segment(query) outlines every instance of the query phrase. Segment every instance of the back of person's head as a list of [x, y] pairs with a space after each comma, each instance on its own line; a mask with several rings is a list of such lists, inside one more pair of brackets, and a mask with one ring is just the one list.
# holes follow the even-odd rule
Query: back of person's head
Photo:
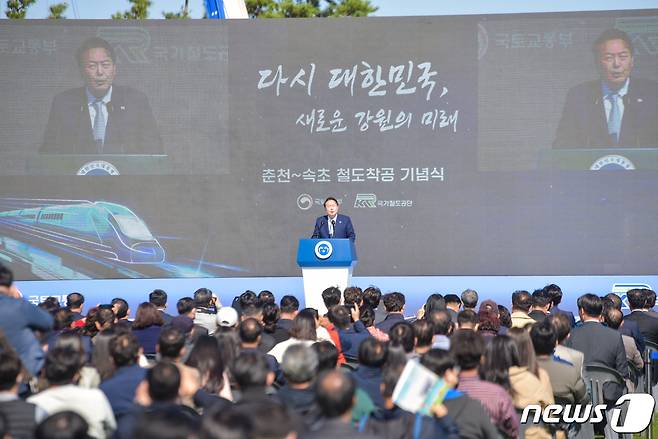
[[370, 286], [364, 290], [363, 295], [363, 304], [375, 309], [379, 306], [381, 300], [382, 294], [380, 289], [374, 286]]
[[237, 407], [231, 406], [225, 409], [221, 404], [217, 404], [205, 412], [202, 421], [200, 439], [250, 439], [254, 429], [254, 417]]
[[632, 289], [627, 291], [627, 298], [629, 306], [631, 310], [640, 309], [644, 309], [646, 304], [646, 300], [645, 289]]
[[174, 327], [164, 327], [161, 332], [158, 341], [158, 352], [163, 358], [176, 359], [180, 356], [186, 340], [185, 335], [178, 329]]
[[512, 321], [510, 312], [508, 308], [502, 305], [498, 305], [498, 311], [499, 315], [500, 325], [507, 328], [511, 328], [512, 324]]
[[405, 297], [402, 293], [396, 292], [392, 292], [383, 296], [383, 301], [385, 309], [387, 313], [402, 313], [405, 305]]
[[127, 301], [121, 298], [114, 298], [111, 302], [112, 307], [117, 319], [121, 320], [127, 318], [129, 310], [129, 306]]
[[431, 312], [437, 310], [442, 310], [446, 309], [446, 303], [444, 298], [441, 294], [436, 293], [429, 295], [424, 306], [424, 311], [426, 315]]
[[329, 370], [335, 369], [337, 365], [339, 355], [339, 351], [334, 344], [328, 341], [320, 341], [313, 344], [312, 347], [317, 354], [318, 362], [318, 373]]
[[528, 313], [532, 305], [532, 297], [528, 291], [522, 290], [518, 290], [512, 293], [512, 311], [520, 311]]
[[423, 319], [414, 321], [412, 325], [415, 338], [415, 343], [417, 347], [427, 347], [433, 345], [434, 332], [434, 328], [432, 324], [429, 320]]
[[232, 366], [231, 371], [233, 377], [241, 390], [252, 388], [264, 387], [268, 385], [268, 377], [270, 371], [264, 355], [259, 352], [252, 351], [248, 352], [241, 352], [235, 359]]
[[569, 317], [563, 313], [556, 313], [549, 315], [548, 320], [552, 325], [556, 332], [556, 339], [559, 344], [563, 343], [569, 335], [571, 331], [571, 323]]
[[262, 290], [257, 296], [259, 301], [262, 305], [269, 304], [275, 304], [275, 299], [274, 295], [271, 291], [267, 290]]
[[456, 362], [462, 370], [471, 370], [479, 367], [485, 349], [485, 344], [483, 336], [477, 332], [466, 330], [458, 330], [451, 337], [450, 351]]
[[299, 302], [297, 298], [291, 295], [286, 295], [281, 298], [280, 303], [280, 309], [282, 313], [293, 313], [299, 310]]
[[593, 294], [584, 294], [578, 298], [577, 303], [578, 308], [586, 315], [595, 318], [600, 316], [602, 312], [603, 308], [603, 303], [600, 297]]
[[604, 296], [607, 300], [611, 302], [614, 308], [621, 310], [622, 308], [622, 301], [620, 297], [616, 294], [614, 293], [609, 293]]
[[415, 346], [415, 338], [413, 326], [406, 322], [399, 322], [392, 326], [389, 332], [389, 339], [392, 347], [400, 347], [407, 353], [412, 352]]
[[139, 358], [140, 350], [140, 346], [135, 336], [130, 332], [123, 332], [112, 336], [109, 342], [109, 352], [116, 368], [133, 365], [136, 364]]
[[608, 308], [604, 314], [604, 320], [607, 326], [613, 329], [618, 330], [623, 322], [623, 314], [620, 309], [612, 308]]
[[478, 320], [478, 331], [484, 331], [497, 333], [500, 329], [500, 321], [497, 306], [494, 308], [483, 308], [481, 307], [477, 314]]
[[74, 320], [73, 314], [71, 310], [67, 308], [58, 308], [53, 314], [54, 326], [53, 328], [56, 332], [70, 327]]
[[432, 349], [420, 357], [420, 363], [434, 373], [441, 377], [450, 369], [454, 369], [456, 362], [450, 353], [444, 350], [438, 349]]
[[197, 432], [199, 428], [199, 423], [195, 418], [175, 407], [163, 407], [161, 408], [146, 410], [138, 416], [136, 422], [132, 437], [142, 439], [194, 439], [198, 437]]
[[322, 293], [322, 298], [326, 308], [328, 309], [334, 306], [339, 304], [341, 299], [341, 290], [336, 287], [330, 287], [325, 289]]
[[67, 308], [72, 309], [77, 309], [81, 307], [84, 303], [84, 297], [81, 293], [74, 292], [66, 296], [66, 304]]
[[444, 298], [446, 305], [455, 305], [459, 308], [462, 304], [461, 298], [458, 295], [454, 294], [445, 294]]
[[40, 303], [38, 305], [39, 308], [47, 312], [53, 316], [55, 312], [60, 309], [60, 306], [58, 298], [51, 296], [49, 297], [48, 297]]
[[247, 290], [239, 296], [238, 302], [241, 310], [248, 307], [253, 306], [260, 304], [258, 297], [252, 290]]
[[161, 326], [165, 323], [161, 313], [154, 304], [147, 302], [142, 302], [138, 307], [136, 313], [135, 319], [132, 325], [132, 329], [140, 329], [147, 328], [151, 326]]
[[401, 376], [404, 369], [405, 364], [400, 362], [392, 362], [385, 365], [382, 370], [382, 382], [381, 391], [382, 397], [387, 399], [392, 397], [396, 386]]
[[34, 434], [34, 439], [89, 439], [88, 431], [89, 426], [86, 420], [79, 414], [73, 411], [68, 410], [55, 413], [44, 419], [37, 427]]
[[242, 306], [241, 313], [241, 319], [250, 318], [254, 318], [260, 321], [263, 317], [263, 306], [259, 301], [257, 303], [243, 307]]
[[240, 323], [239, 328], [239, 334], [240, 338], [243, 343], [256, 343], [261, 335], [263, 331], [262, 326], [259, 321], [253, 318], [247, 318]]
[[314, 349], [309, 346], [301, 344], [293, 344], [286, 349], [282, 357], [281, 368], [285, 377], [287, 382], [294, 384], [303, 384], [311, 381], [316, 377], [318, 366], [318, 357]]
[[372, 337], [369, 337], [362, 341], [359, 347], [358, 354], [358, 359], [360, 364], [368, 367], [381, 368], [387, 360], [388, 353], [387, 344]]
[[276, 325], [279, 320], [281, 315], [279, 306], [274, 303], [265, 303], [262, 308], [262, 320], [263, 326], [265, 331], [271, 333], [276, 330]]
[[4, 391], [8, 391], [17, 385], [17, 379], [18, 379], [22, 369], [22, 364], [19, 356], [13, 352], [4, 351], [0, 353], [0, 392]]
[[519, 354], [517, 346], [514, 340], [510, 337], [506, 335], [497, 335], [485, 346], [484, 357], [482, 364], [480, 368], [482, 378], [487, 381], [500, 385], [509, 392], [512, 392], [511, 384], [509, 378], [509, 368], [515, 366], [520, 366]]
[[177, 307], [177, 311], [179, 315], [184, 315], [190, 313], [194, 308], [195, 310], [195, 304], [194, 300], [190, 297], [184, 297], [180, 299], [179, 299], [176, 306]]
[[655, 305], [657, 296], [655, 291], [650, 289], [645, 289], [645, 298], [646, 296], [645, 308], [650, 309], [652, 309]]
[[294, 319], [289, 332], [291, 337], [300, 340], [311, 340], [315, 341], [317, 339], [316, 326], [316, 321], [315, 317], [311, 312], [304, 309], [298, 313]]
[[356, 390], [356, 386], [352, 376], [342, 371], [336, 370], [326, 372], [319, 377], [316, 389], [316, 401], [323, 415], [328, 418], [337, 418], [347, 413], [352, 409]]
[[13, 272], [3, 264], [0, 264], [0, 288], [7, 290], [12, 286], [14, 278], [13, 276]]
[[295, 429], [292, 418], [285, 405], [279, 404], [272, 401], [260, 400], [261, 401], [249, 404], [242, 409], [247, 412], [252, 416], [253, 429], [251, 433], [251, 438], [256, 439], [283, 439], [290, 438]]
[[161, 361], [151, 368], [147, 370], [146, 377], [148, 384], [148, 392], [151, 399], [155, 402], [172, 402], [176, 400], [178, 396], [181, 378], [178, 367], [173, 363], [166, 361]]
[[167, 303], [167, 294], [164, 290], [160, 289], [154, 289], [149, 295], [149, 302], [156, 306], [156, 307], [161, 308], [165, 307]]
[[360, 308], [360, 316], [359, 320], [363, 323], [365, 327], [370, 327], [374, 326], [375, 318], [375, 311], [370, 306], [364, 305]]
[[556, 306], [560, 304], [563, 296], [562, 290], [558, 285], [554, 284], [550, 284], [544, 287], [545, 292], [551, 300], [552, 306]]
[[194, 344], [185, 363], [186, 365], [194, 368], [199, 371], [200, 376], [204, 377], [205, 384], [203, 385], [203, 389], [213, 394], [219, 393], [224, 383], [225, 359], [220, 350], [218, 341], [214, 336], [203, 335], [198, 338]]
[[353, 287], [348, 287], [344, 290], [343, 295], [343, 300], [345, 306], [351, 307], [352, 305], [361, 306], [363, 298], [363, 293], [361, 288], [352, 286]]
[[477, 305], [478, 301], [478, 294], [475, 290], [471, 289], [467, 289], [461, 293], [461, 299], [464, 308], [474, 309]]
[[476, 312], [471, 309], [464, 309], [458, 313], [457, 318], [458, 328], [464, 329], [465, 328], [470, 329], [474, 329], [479, 322], [478, 315]]
[[542, 321], [536, 323], [531, 326], [529, 334], [535, 351], [536, 355], [552, 355], [555, 349], [557, 341], [557, 337], [555, 329], [547, 318]]
[[70, 348], [54, 348], [48, 352], [44, 366], [45, 376], [50, 385], [63, 385], [72, 383], [81, 366], [79, 353]]
[[447, 310], [434, 310], [424, 316], [432, 325], [435, 335], [449, 335], [452, 331], [453, 326], [450, 314]]
[[528, 370], [536, 376], [539, 377], [539, 369], [533, 344], [527, 329], [523, 328], [511, 328], [507, 333], [516, 344], [518, 352], [519, 364], [522, 367], [527, 367]]
[[196, 290], [193, 295], [196, 308], [204, 308], [209, 307], [213, 304], [212, 301], [213, 294], [211, 290], [206, 288], [201, 288]]
[[330, 322], [340, 329], [349, 329], [351, 326], [351, 315], [350, 311], [347, 306], [343, 305], [336, 305], [330, 308], [329, 308], [327, 316], [328, 316]]
[[544, 289], [538, 289], [532, 292], [532, 306], [538, 308], [544, 309], [552, 304], [552, 299]]

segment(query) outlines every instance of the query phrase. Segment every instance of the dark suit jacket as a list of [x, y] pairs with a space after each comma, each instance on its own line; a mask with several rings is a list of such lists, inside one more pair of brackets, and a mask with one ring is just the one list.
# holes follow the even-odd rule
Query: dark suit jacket
[[608, 132], [600, 80], [590, 81], [576, 86], [569, 90], [562, 116], [557, 130], [553, 148], [600, 148], [623, 147], [654, 147], [658, 145], [658, 83], [645, 79], [630, 77], [628, 92], [624, 99], [624, 110], [619, 141], [618, 145], [614, 144]]
[[535, 311], [531, 311], [528, 315], [536, 321], [539, 322], [541, 322], [547, 318], [547, 315], [541, 311], [539, 310], [533, 310]]
[[561, 313], [565, 315], [569, 318], [569, 321], [571, 322], [571, 326], [573, 329], [576, 325], [574, 314], [570, 311], [560, 309], [558, 306], [554, 306], [551, 310], [551, 314], [554, 314]]
[[404, 316], [400, 313], [392, 313], [387, 315], [387, 317], [380, 323], [376, 325], [375, 324], [376, 328], [387, 334], [388, 334], [391, 328], [396, 324], [405, 321]]
[[332, 418], [324, 421], [319, 429], [308, 433], [301, 436], [301, 439], [334, 439], [338, 438], [343, 439], [378, 439], [378, 437], [371, 434], [358, 432], [357, 430], [348, 423], [343, 422], [338, 418]]
[[645, 340], [658, 345], [658, 318], [653, 317], [646, 312], [638, 311], [634, 311], [624, 317], [624, 322], [631, 321], [636, 322], [642, 335], [644, 336]]
[[117, 370], [112, 377], [102, 382], [99, 387], [104, 393], [108, 400], [116, 417], [118, 418], [126, 414], [135, 410], [136, 406], [134, 402], [135, 392], [140, 382], [144, 380], [146, 376], [146, 369], [142, 368], [137, 365], [123, 366]]
[[[353, 241], [355, 241], [355, 234], [350, 217], [340, 214], [336, 215], [336, 224], [334, 230], [334, 234], [333, 238], [340, 239], [344, 239], [348, 238]], [[324, 215], [316, 219], [315, 227], [312, 238], [318, 238], [325, 239], [329, 238], [328, 216]]]
[[644, 356], [645, 346], [645, 342], [644, 337], [641, 332], [638, 323], [634, 320], [624, 319], [624, 324], [619, 330], [620, 334], [629, 336], [633, 338], [638, 349], [642, 356]]
[[[132, 88], [113, 84], [111, 101], [107, 105], [108, 117], [102, 154], [163, 154], [160, 137], [154, 117], [146, 95]], [[40, 153], [45, 154], [96, 154], [100, 153], [93, 136], [85, 87], [64, 91], [54, 97]]]
[[[625, 350], [620, 333], [597, 322], [588, 321], [572, 330], [571, 335], [564, 344], [568, 347], [578, 350], [584, 354], [584, 364], [598, 363], [616, 370], [625, 378], [629, 377], [629, 372]], [[603, 388], [606, 399], [616, 399], [621, 395], [622, 389], [615, 386], [608, 386]]]

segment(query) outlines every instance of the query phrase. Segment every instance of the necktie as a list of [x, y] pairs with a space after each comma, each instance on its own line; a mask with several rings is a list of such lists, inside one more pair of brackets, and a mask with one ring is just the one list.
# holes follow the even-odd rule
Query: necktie
[[96, 143], [98, 147], [98, 152], [102, 153], [104, 141], [106, 125], [105, 124], [105, 118], [102, 110], [104, 104], [102, 100], [95, 100], [94, 105], [95, 111], [96, 113], [93, 126], [93, 136]]
[[620, 109], [618, 103], [618, 98], [621, 97], [617, 94], [609, 94], [607, 97], [611, 104], [611, 106], [607, 123], [608, 123], [608, 132], [613, 141], [613, 143], [617, 144], [619, 140], [619, 137], [621, 125], [621, 116]]
[[330, 235], [330, 238], [333, 238], [335, 234], [335, 224], [336, 224], [335, 220], [331, 220], [332, 228]]

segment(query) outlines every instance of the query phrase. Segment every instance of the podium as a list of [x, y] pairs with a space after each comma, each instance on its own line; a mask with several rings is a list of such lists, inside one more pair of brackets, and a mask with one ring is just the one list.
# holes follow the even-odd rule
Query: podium
[[297, 262], [302, 269], [304, 286], [305, 306], [311, 308], [316, 308], [321, 316], [327, 312], [321, 294], [326, 288], [334, 286], [343, 291], [346, 287], [350, 286], [353, 267], [358, 263], [354, 243], [348, 239], [299, 239]]

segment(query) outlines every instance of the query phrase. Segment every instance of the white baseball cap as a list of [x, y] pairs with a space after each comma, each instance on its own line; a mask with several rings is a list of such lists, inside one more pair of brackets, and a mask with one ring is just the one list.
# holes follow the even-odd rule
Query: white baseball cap
[[224, 327], [233, 327], [237, 325], [239, 319], [238, 312], [232, 307], [225, 306], [221, 308], [217, 311], [216, 320], [218, 325]]

